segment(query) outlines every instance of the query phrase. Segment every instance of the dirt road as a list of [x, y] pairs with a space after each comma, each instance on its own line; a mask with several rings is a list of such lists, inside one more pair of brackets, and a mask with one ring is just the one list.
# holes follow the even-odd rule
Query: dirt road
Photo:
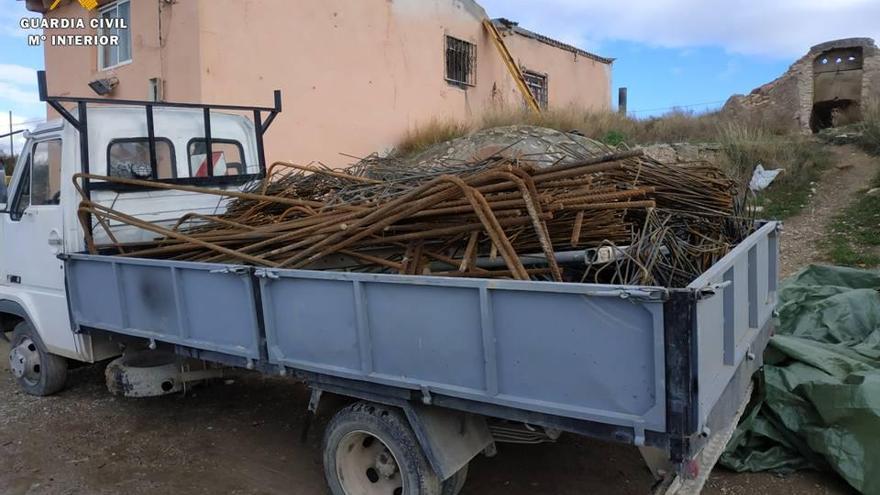
[[[305, 444], [298, 441], [308, 398], [305, 388], [279, 379], [245, 376], [228, 385], [222, 382], [194, 390], [189, 395], [139, 400], [114, 398], [105, 390], [101, 366], [72, 370], [68, 389], [56, 397], [37, 399], [19, 393], [8, 373], [0, 373], [0, 492], [4, 495], [100, 495], [109, 494], [152, 495], [161, 493], [261, 495], [290, 494], [325, 494], [320, 454], [320, 433], [329, 418], [322, 414]], [[602, 494], [646, 494], [653, 482], [636, 449], [566, 436], [557, 444], [538, 446], [500, 446], [498, 457], [473, 461], [465, 495]], [[810, 474], [781, 478], [771, 475], [735, 476], [723, 473], [712, 480], [706, 494], [848, 494], [844, 486], [818, 487], [828, 481]]]
[[820, 242], [827, 231], [828, 225], [835, 215], [849, 205], [856, 192], [866, 187], [877, 174], [877, 161], [853, 145], [830, 146], [829, 150], [832, 154], [832, 166], [824, 172], [811, 202], [801, 213], [785, 221], [781, 247], [781, 277], [788, 277], [807, 264], [823, 261]]
[[[81, 494], [160, 494], [164, 493], [209, 494], [325, 494], [320, 455], [320, 433], [329, 418], [327, 414], [320, 415], [305, 445], [298, 440], [308, 400], [304, 387], [286, 381], [249, 375], [195, 390], [184, 396], [139, 400], [114, 398], [105, 390], [101, 365], [72, 370], [68, 389], [56, 397], [38, 399], [19, 393], [5, 367], [7, 349], [0, 343], [0, 348], [0, 449], [0, 495]], [[498, 457], [475, 459], [464, 495], [603, 494], [646, 494], [653, 481], [634, 448], [565, 436], [557, 444], [537, 446], [500, 446]], [[783, 268], [788, 274], [819, 256], [813, 246], [832, 213], [845, 206], [847, 193], [865, 182], [863, 165], [830, 169], [818, 190], [814, 205], [786, 224]], [[835, 495], [852, 493], [834, 474], [801, 473], [784, 477], [769, 474], [736, 475], [720, 469], [713, 473], [704, 493], [734, 495], [776, 494]], [[859, 158], [847, 147], [833, 151], [845, 165]]]
[[[0, 485], [3, 494], [147, 494], [166, 493], [209, 494], [325, 494], [318, 438], [328, 418], [322, 415], [305, 445], [298, 440], [308, 397], [303, 387], [282, 380], [248, 376], [227, 385], [222, 382], [199, 389], [189, 395], [143, 400], [117, 399], [105, 391], [100, 367], [90, 367], [72, 371], [70, 388], [55, 398], [37, 399], [18, 393], [7, 373], [0, 378]], [[622, 494], [644, 494], [653, 481], [634, 449], [568, 439], [557, 444], [533, 447], [502, 446], [497, 458], [476, 460], [465, 494], [608, 493], [609, 487]]]

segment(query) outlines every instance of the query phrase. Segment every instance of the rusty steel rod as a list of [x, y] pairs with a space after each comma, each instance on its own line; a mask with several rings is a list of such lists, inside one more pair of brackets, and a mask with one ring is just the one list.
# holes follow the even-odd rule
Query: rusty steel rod
[[[85, 237], [90, 252], [116, 252], [119, 256], [217, 263], [240, 263], [277, 268], [348, 270], [409, 275], [505, 278], [520, 280], [585, 281], [685, 286], [688, 278], [718, 259], [751, 230], [737, 185], [716, 168], [704, 165], [683, 168], [663, 164], [645, 156], [641, 150], [590, 153], [574, 161], [539, 154], [519, 159], [494, 155], [487, 159], [453, 165], [429, 164], [409, 169], [387, 165], [389, 159], [371, 157], [345, 170], [286, 162], [273, 162], [268, 176], [239, 190], [225, 191], [194, 186], [78, 173], [73, 181], [83, 198], [80, 182], [85, 179], [165, 191], [176, 191], [220, 197], [216, 214], [184, 213], [164, 224], [149, 223], [112, 205], [83, 200], [78, 214], [85, 230], [95, 224], [94, 235]], [[572, 257], [557, 258], [557, 253], [573, 248], [600, 248], [604, 246], [617, 253], [609, 262], [572, 266]], [[121, 225], [157, 236], [153, 241], [127, 242], [117, 228]], [[527, 269], [522, 253], [540, 253], [545, 268]], [[495, 269], [476, 266], [478, 259], [496, 259]], [[434, 266], [448, 267], [448, 271], [431, 270]]]

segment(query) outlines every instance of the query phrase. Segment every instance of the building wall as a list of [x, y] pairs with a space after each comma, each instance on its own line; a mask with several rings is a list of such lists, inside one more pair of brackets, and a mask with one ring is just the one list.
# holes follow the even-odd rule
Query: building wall
[[[481, 23], [487, 13], [471, 0], [322, 0], [185, 0], [169, 6], [157, 0], [132, 1], [133, 63], [110, 72], [121, 80], [114, 97], [144, 99], [149, 77], [162, 77], [166, 82], [165, 100], [271, 106], [272, 89], [284, 91], [284, 110], [266, 136], [267, 160], [317, 161], [339, 167], [353, 161], [339, 153], [360, 156], [392, 148], [410, 130], [436, 119], [471, 120], [496, 107], [521, 108], [522, 98]], [[506, 37], [515, 58], [527, 69], [549, 73], [550, 107], [579, 107], [610, 110], [610, 66], [532, 39], [513, 34]], [[106, 75], [97, 72], [96, 48], [70, 49], [47, 47], [46, 61], [52, 93], [88, 94], [87, 82]], [[445, 38], [446, 34], [477, 44], [477, 86], [464, 88], [445, 82]], [[75, 3], [52, 15], [78, 15], [83, 12]], [[159, 43], [158, 21], [162, 20], [163, 46]]]
[[[444, 33], [485, 46], [488, 42], [474, 16], [462, 3], [445, 0], [362, 0], [354, 3], [346, 0], [299, 1], [296, 8], [289, 8], [290, 0], [202, 0], [202, 90], [206, 101], [266, 100], [277, 87], [283, 90], [285, 109], [267, 136], [268, 159], [323, 162], [333, 166], [351, 161], [338, 153], [361, 156], [393, 146], [408, 128], [431, 119], [467, 119], [490, 100], [490, 80], [480, 80], [493, 69], [492, 59], [478, 54], [478, 86], [464, 90], [444, 82]], [[278, 15], [288, 11], [296, 15]]]
[[863, 72], [864, 70], [862, 97], [862, 101], [868, 104], [880, 105], [880, 48], [873, 46], [868, 46], [864, 48], [864, 55]]
[[[169, 101], [199, 101], [201, 97], [198, 50], [200, 40], [198, 26], [199, 9], [196, 2], [185, 1], [174, 4], [173, 8], [161, 1], [147, 0], [132, 0], [131, 5], [132, 63], [105, 70], [98, 70], [98, 53], [96, 47], [61, 47], [45, 45], [44, 51], [49, 93], [53, 95], [71, 96], [94, 95], [88, 85], [89, 81], [116, 76], [120, 81], [113, 98], [142, 100], [148, 97], [148, 80], [156, 77], [164, 79], [164, 98]], [[89, 19], [97, 17], [97, 10], [90, 13], [81, 8], [77, 1], [63, 3], [56, 9], [47, 13], [46, 17], [70, 18], [81, 17]], [[80, 30], [70, 30], [68, 34], [95, 34], [93, 29]], [[51, 108], [48, 114], [50, 118], [56, 117]]]
[[[611, 65], [517, 34], [505, 35], [505, 42], [521, 68], [548, 75], [549, 95], [549, 107], [559, 109], [570, 108], [600, 111], [611, 110]], [[512, 93], [511, 98], [519, 105], [522, 99], [511, 76], [506, 71], [498, 75], [499, 79]], [[487, 46], [490, 56], [496, 56], [494, 47]]]

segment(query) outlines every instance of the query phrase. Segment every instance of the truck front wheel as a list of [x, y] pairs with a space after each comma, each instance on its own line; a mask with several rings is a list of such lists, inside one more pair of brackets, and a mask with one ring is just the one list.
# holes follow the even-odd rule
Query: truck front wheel
[[34, 329], [26, 322], [21, 322], [15, 328], [12, 335], [9, 358], [10, 368], [19, 385], [26, 393], [36, 396], [48, 396], [56, 393], [63, 389], [66, 381], [68, 364], [66, 359], [48, 352]]
[[377, 404], [360, 402], [339, 411], [327, 427], [324, 438], [323, 458], [326, 478], [333, 495], [440, 495], [441, 483], [425, 457], [419, 444], [406, 419], [400, 411]]

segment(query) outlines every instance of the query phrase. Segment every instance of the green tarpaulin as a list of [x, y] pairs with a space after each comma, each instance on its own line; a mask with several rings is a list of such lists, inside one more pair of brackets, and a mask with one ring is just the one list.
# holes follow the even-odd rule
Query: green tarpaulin
[[764, 383], [752, 408], [748, 411], [721, 459], [721, 464], [737, 471], [789, 471], [801, 469], [833, 469], [863, 494], [880, 495], [880, 272], [822, 266], [811, 266], [783, 284], [779, 293], [779, 315], [776, 332], [765, 355]]

